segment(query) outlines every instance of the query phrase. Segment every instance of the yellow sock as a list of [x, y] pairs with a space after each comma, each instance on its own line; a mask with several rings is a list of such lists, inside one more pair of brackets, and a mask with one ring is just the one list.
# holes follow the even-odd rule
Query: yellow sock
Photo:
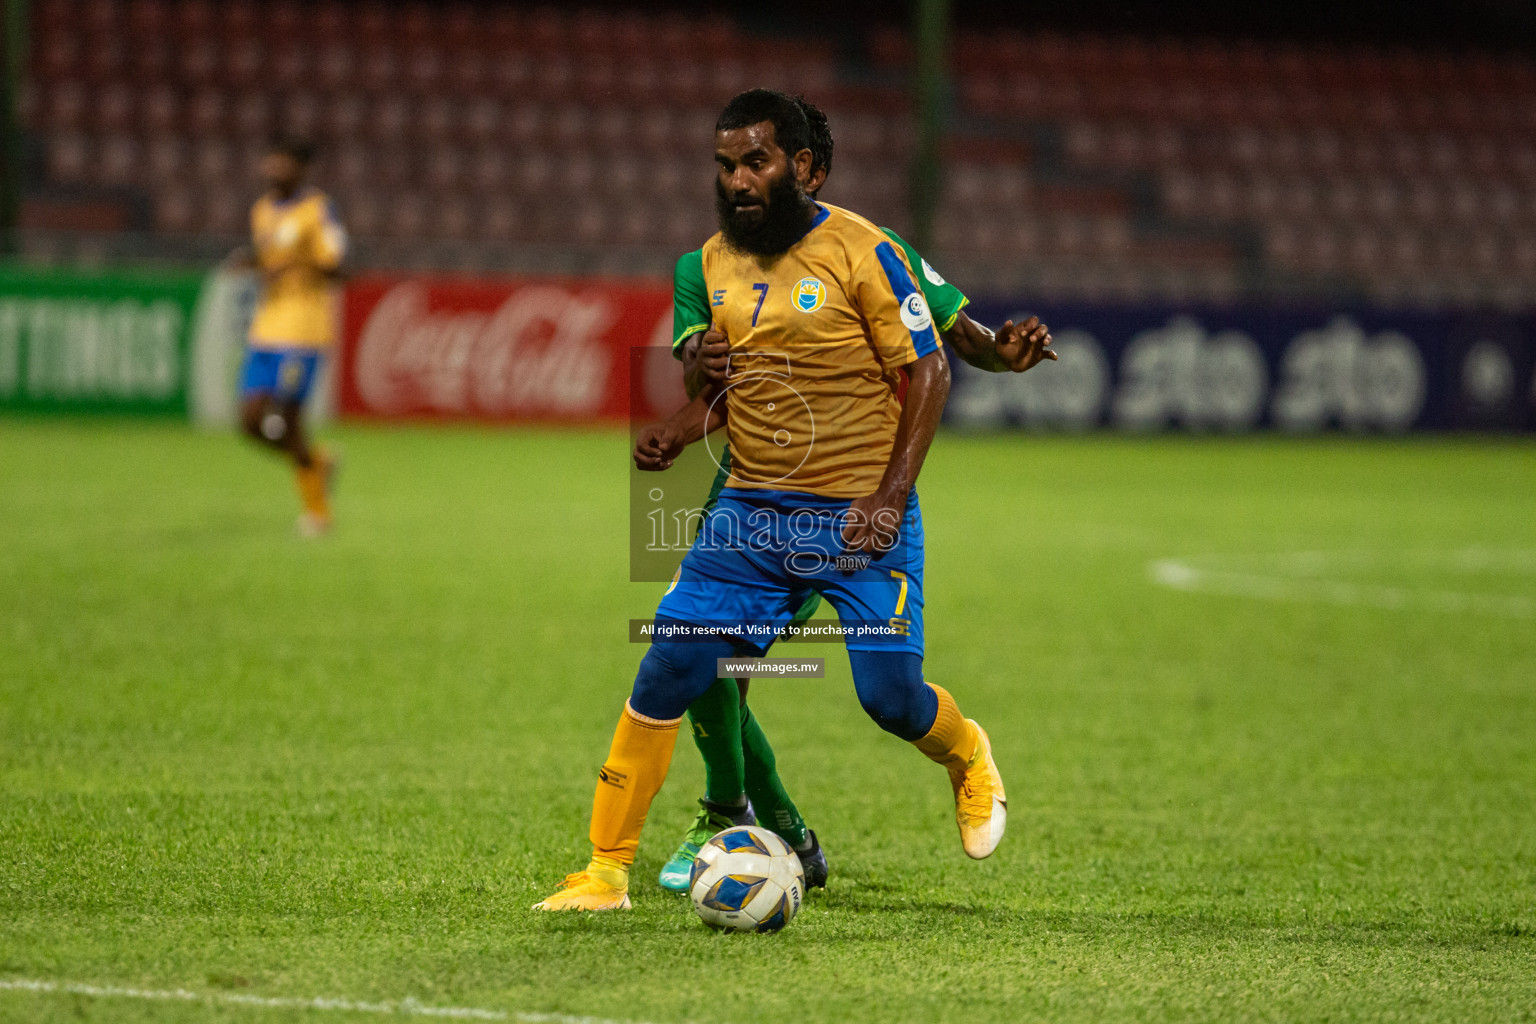
[[309, 467], [296, 467], [296, 477], [298, 489], [305, 511], [314, 516], [328, 519], [330, 514], [328, 499], [326, 493], [325, 464], [318, 455], [312, 461]]
[[594, 855], [586, 869], [588, 874], [616, 888], [626, 889], [628, 880], [628, 865], [620, 863], [609, 857]]
[[651, 803], [667, 775], [681, 719], [661, 721], [638, 714], [627, 703], [615, 732], [608, 756], [600, 771], [594, 799], [590, 835], [594, 850], [591, 873], [598, 869], [627, 868], [634, 861], [641, 832]]
[[928, 734], [913, 742], [915, 746], [930, 759], [944, 766], [953, 773], [964, 769], [976, 752], [979, 740], [976, 730], [964, 717], [953, 698], [944, 688], [928, 683], [938, 698], [938, 714]]

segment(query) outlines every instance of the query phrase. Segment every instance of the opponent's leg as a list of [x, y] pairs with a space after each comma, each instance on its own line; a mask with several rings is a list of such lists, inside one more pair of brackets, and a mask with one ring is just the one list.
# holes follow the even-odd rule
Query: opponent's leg
[[628, 871], [633, 862], [648, 809], [665, 778], [683, 713], [714, 681], [717, 658], [732, 656], [733, 648], [728, 642], [688, 643], [665, 641], [654, 644], [642, 661], [630, 699], [622, 715], [595, 790], [590, 833], [594, 853], [586, 870], [567, 876], [562, 889], [534, 907], [543, 910], [605, 910], [628, 908]]
[[[808, 887], [825, 887], [829, 871], [825, 855], [814, 832], [808, 829], [803, 818], [787, 792], [777, 771], [775, 754], [759, 723], [747, 705], [748, 679], [738, 680], [741, 708], [741, 735], [747, 793], [759, 823], [775, 832], [795, 849], [801, 860]], [[800, 604], [789, 624], [790, 628], [801, 626], [812, 617], [821, 604], [820, 594], [811, 590]]]
[[[797, 847], [810, 880], [826, 881], [825, 859], [812, 836], [807, 837], [803, 822], [779, 783], [770, 746], [754, 723], [755, 747], [748, 744], [746, 698], [750, 679], [737, 680], [721, 679], [689, 709], [695, 741], [706, 763], [706, 794], [699, 815], [660, 874], [659, 884], [672, 891], [686, 891], [698, 849], [714, 834], [733, 824], [752, 824], [760, 821]], [[819, 606], [820, 598], [813, 590], [802, 600], [788, 625], [802, 624]], [[729, 478], [726, 456], [705, 507], [712, 508]], [[754, 793], [769, 801], [768, 817], [750, 798]], [[787, 818], [787, 828], [777, 826]]]
[[776, 769], [776, 756], [750, 708], [742, 705], [742, 743], [746, 764], [747, 792], [758, 821], [776, 833], [794, 848], [800, 857], [808, 887], [825, 887], [828, 875], [827, 861], [813, 830], [808, 829], [800, 813], [784, 787]]
[[727, 807], [745, 807], [745, 781], [742, 746], [740, 741], [742, 706], [738, 681], [730, 679], [718, 679], [688, 710], [694, 741], [705, 763], [706, 775], [705, 801]]
[[858, 696], [867, 713], [884, 729], [913, 743], [924, 755], [947, 768], [956, 799], [956, 817], [966, 854], [977, 860], [990, 856], [1002, 839], [1006, 824], [1006, 794], [986, 734], [976, 722], [965, 719], [949, 692], [922, 680], [922, 656], [908, 652], [852, 650], [848, 651]]
[[700, 812], [659, 874], [658, 881], [663, 888], [679, 892], [687, 891], [693, 863], [699, 850], [713, 835], [734, 825], [754, 824], [756, 819], [748, 802], [744, 775], [741, 725], [742, 705], [737, 680], [719, 679], [687, 709], [694, 741], [706, 765], [706, 794], [700, 801]]

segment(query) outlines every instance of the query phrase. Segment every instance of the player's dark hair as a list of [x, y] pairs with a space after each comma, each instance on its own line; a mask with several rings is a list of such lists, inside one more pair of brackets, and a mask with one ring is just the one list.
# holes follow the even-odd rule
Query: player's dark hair
[[801, 150], [812, 149], [812, 131], [806, 113], [795, 99], [777, 90], [754, 89], [739, 94], [728, 103], [717, 120], [716, 132], [732, 131], [765, 122], [773, 123], [776, 143], [790, 159]]
[[795, 96], [794, 100], [805, 116], [810, 130], [810, 149], [812, 153], [812, 170], [819, 168], [829, 174], [832, 166], [834, 142], [827, 116], [823, 111], [802, 96]]
[[269, 153], [281, 154], [290, 157], [302, 166], [307, 166], [312, 163], [315, 157], [315, 146], [311, 141], [288, 136], [278, 136], [271, 140], [267, 149]]

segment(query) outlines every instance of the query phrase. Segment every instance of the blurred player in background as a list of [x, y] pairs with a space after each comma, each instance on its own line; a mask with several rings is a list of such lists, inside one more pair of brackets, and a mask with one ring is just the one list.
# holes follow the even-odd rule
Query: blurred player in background
[[250, 330], [240, 386], [242, 430], [253, 439], [292, 458], [303, 509], [297, 524], [301, 534], [310, 538], [326, 532], [331, 524], [330, 492], [335, 469], [334, 456], [310, 442], [303, 421], [303, 409], [337, 329], [337, 287], [348, 241], [328, 196], [304, 182], [314, 154], [311, 145], [297, 140], [278, 140], [265, 152], [259, 169], [266, 189], [251, 209], [252, 246], [231, 258], [235, 264], [254, 268], [259, 274], [260, 295]]
[[[687, 891], [693, 859], [710, 837], [734, 824], [760, 824], [779, 834], [801, 856], [807, 887], [824, 887], [829, 870], [824, 851], [782, 783], [770, 743], [747, 703], [748, 679], [720, 679], [688, 709], [691, 734], [706, 766], [706, 788], [699, 815], [659, 874], [659, 885], [672, 891]], [[912, 247], [887, 227], [883, 233], [903, 250], [942, 337], [965, 361], [983, 370], [1024, 372], [1043, 359], [1056, 359], [1047, 328], [1034, 317], [1017, 328], [1010, 320], [998, 335], [971, 320], [962, 310], [970, 301], [959, 289], [945, 281]], [[679, 258], [674, 275], [674, 355], [683, 360], [688, 395], [693, 398], [710, 383], [723, 380], [726, 342], [723, 336], [710, 330], [712, 318], [700, 248]], [[835, 142], [825, 113], [802, 97], [795, 98], [810, 126], [811, 171], [804, 192], [814, 200], [831, 170]], [[643, 431], [635, 458], [641, 469], [662, 469], [660, 454], [698, 439], [683, 423], [703, 423], [704, 408], [685, 409], [671, 432], [664, 425]], [[703, 510], [707, 515], [731, 477], [729, 446], [723, 448], [719, 470]], [[791, 620], [792, 627], [808, 621], [820, 607], [821, 596], [813, 590]]]

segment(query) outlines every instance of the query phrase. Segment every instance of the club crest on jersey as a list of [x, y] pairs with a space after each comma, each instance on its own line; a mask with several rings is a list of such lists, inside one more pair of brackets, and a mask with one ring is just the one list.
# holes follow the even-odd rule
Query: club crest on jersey
[[822, 281], [814, 277], [807, 277], [800, 280], [796, 285], [794, 291], [794, 303], [802, 312], [809, 313], [814, 312], [824, 304], [826, 296], [826, 289]]
[[932, 324], [931, 316], [925, 301], [920, 293], [914, 292], [901, 303], [900, 316], [903, 323], [911, 332], [919, 332], [930, 328]]

